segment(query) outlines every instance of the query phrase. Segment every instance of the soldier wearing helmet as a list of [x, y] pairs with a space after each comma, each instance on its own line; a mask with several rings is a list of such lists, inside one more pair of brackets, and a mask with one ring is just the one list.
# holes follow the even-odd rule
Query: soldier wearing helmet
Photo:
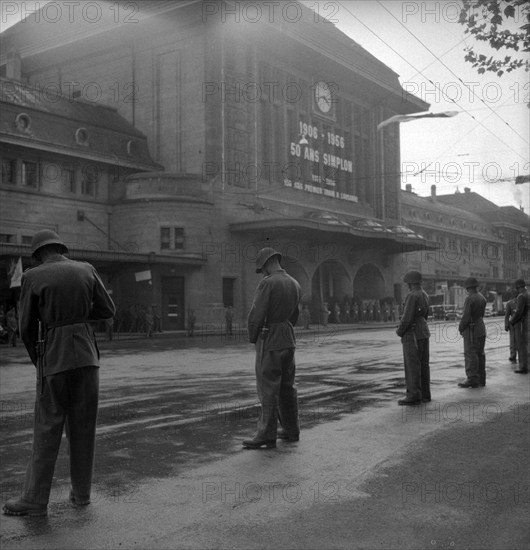
[[430, 382], [429, 349], [429, 341], [430, 333], [427, 323], [429, 304], [429, 298], [426, 292], [421, 287], [422, 277], [420, 272], [412, 270], [406, 273], [403, 280], [408, 284], [409, 292], [405, 300], [403, 314], [396, 332], [401, 338], [403, 349], [406, 386], [406, 397], [398, 401], [398, 405], [415, 405], [431, 401]]
[[[285, 272], [280, 265], [281, 254], [272, 248], [266, 247], [259, 251], [256, 260], [256, 273], [263, 273], [264, 277], [257, 287], [247, 321], [249, 341], [256, 344], [256, 374], [258, 395], [261, 405], [261, 411], [255, 436], [242, 442], [246, 449], [272, 448], [276, 447], [276, 439], [280, 438], [289, 441], [299, 441], [299, 428], [297, 391], [295, 385], [295, 337], [293, 327], [298, 320], [301, 291], [299, 283]], [[278, 433], [278, 417], [283, 429]]]
[[519, 362], [518, 367], [514, 372], [523, 374], [528, 372], [528, 356], [530, 353], [529, 347], [530, 343], [530, 296], [526, 288], [526, 282], [522, 279], [517, 279], [513, 285], [517, 294], [515, 310], [511, 316], [509, 321], [514, 328], [515, 338]]
[[46, 516], [55, 464], [65, 423], [69, 445], [71, 484], [70, 501], [75, 505], [89, 505], [94, 455], [99, 381], [99, 354], [90, 321], [112, 318], [115, 312], [114, 305], [94, 267], [88, 263], [71, 260], [65, 256], [69, 249], [54, 231], [42, 230], [33, 235], [31, 253], [38, 265], [24, 272], [21, 284], [20, 307], [20, 323], [21, 337], [38, 372], [32, 457], [26, 472], [26, 478], [21, 498], [8, 500], [3, 508], [5, 515]]
[[462, 388], [477, 388], [486, 384], [486, 372], [485, 367], [486, 363], [485, 352], [486, 329], [483, 319], [486, 306], [486, 299], [477, 289], [479, 285], [477, 279], [473, 277], [468, 277], [464, 283], [466, 289], [468, 294], [465, 301], [461, 320], [458, 327], [464, 341], [464, 352], [466, 379], [457, 385]]

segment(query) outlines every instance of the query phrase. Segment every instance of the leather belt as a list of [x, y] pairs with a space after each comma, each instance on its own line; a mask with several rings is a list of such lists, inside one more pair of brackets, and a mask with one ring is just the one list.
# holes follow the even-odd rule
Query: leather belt
[[54, 323], [47, 323], [46, 325], [46, 329], [48, 330], [54, 328], [83, 323], [87, 323], [89, 321], [85, 318], [82, 318], [78, 319], [72, 319], [63, 321], [59, 321]]

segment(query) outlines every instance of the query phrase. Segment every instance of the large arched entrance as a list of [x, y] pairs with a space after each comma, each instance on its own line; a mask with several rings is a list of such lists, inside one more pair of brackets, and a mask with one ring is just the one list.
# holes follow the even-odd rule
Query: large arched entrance
[[326, 307], [330, 311], [329, 322], [340, 322], [340, 313], [336, 313], [336, 308], [340, 308], [345, 299], [351, 298], [352, 288], [351, 278], [345, 268], [340, 262], [333, 260], [327, 260], [318, 266], [312, 278], [311, 285], [311, 312], [313, 318], [318, 319], [322, 322], [327, 322], [327, 317], [324, 321], [322, 312]]
[[372, 264], [364, 264], [357, 272], [354, 279], [353, 288], [353, 293], [355, 297], [361, 300], [372, 299], [380, 299], [384, 297], [385, 287], [384, 279], [378, 267]]

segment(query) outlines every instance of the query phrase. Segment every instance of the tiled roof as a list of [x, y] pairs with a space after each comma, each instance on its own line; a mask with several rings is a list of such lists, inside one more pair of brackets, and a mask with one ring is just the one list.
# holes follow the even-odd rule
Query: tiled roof
[[55, 150], [60, 153], [78, 156], [133, 168], [153, 170], [162, 168], [151, 159], [148, 149], [146, 137], [124, 118], [114, 109], [95, 103], [76, 101], [53, 93], [26, 86], [18, 81], [0, 78], [0, 141], [38, 149]]
[[[477, 223], [484, 224], [486, 220], [477, 213], [474, 213], [459, 207], [448, 204], [438, 201], [436, 196], [434, 200], [430, 197], [421, 197], [413, 193], [401, 190], [401, 201], [403, 206], [415, 207], [419, 209], [425, 210], [452, 217], [457, 217]], [[410, 220], [410, 218], [407, 214], [406, 218]]]

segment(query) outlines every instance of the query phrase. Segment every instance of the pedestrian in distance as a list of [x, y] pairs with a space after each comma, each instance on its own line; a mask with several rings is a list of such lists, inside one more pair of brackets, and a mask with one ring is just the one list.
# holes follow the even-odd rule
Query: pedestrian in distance
[[515, 327], [509, 321], [516, 308], [516, 297], [517, 295], [515, 289], [512, 292], [512, 297], [508, 301], [506, 305], [505, 314], [505, 331], [509, 333], [509, 361], [515, 363], [517, 360], [517, 349], [515, 339]]
[[515, 339], [518, 357], [518, 368], [513, 372], [524, 374], [528, 373], [528, 357], [530, 353], [529, 347], [530, 343], [530, 297], [526, 288], [526, 284], [523, 279], [519, 279], [514, 282], [514, 287], [517, 293], [516, 304], [515, 310], [510, 318], [510, 323], [514, 328]]
[[34, 235], [31, 245], [32, 256], [40, 264], [25, 271], [22, 277], [20, 301], [20, 319], [21, 337], [32, 361], [37, 368], [37, 386], [34, 421], [32, 454], [28, 465], [22, 494], [19, 498], [8, 500], [2, 509], [6, 515], [46, 516], [55, 465], [64, 427], [68, 438], [71, 482], [70, 500], [73, 505], [89, 505], [90, 499], [94, 456], [96, 421], [98, 409], [99, 369], [99, 354], [91, 322], [109, 319], [115, 314], [115, 307], [95, 268], [90, 264], [67, 259], [68, 248], [55, 232], [43, 229]]
[[427, 294], [421, 286], [422, 276], [420, 272], [412, 270], [406, 273], [403, 280], [408, 284], [409, 292], [406, 298], [402, 317], [395, 334], [401, 337], [403, 351], [406, 388], [406, 397], [397, 401], [399, 405], [418, 405], [423, 402], [431, 402], [429, 352], [429, 343], [430, 333], [427, 322], [430, 302]]
[[228, 335], [232, 335], [233, 331], [233, 309], [231, 305], [229, 305], [225, 310], [225, 320], [226, 334]]
[[161, 324], [161, 319], [157, 304], [152, 304], [151, 308], [153, 317], [153, 321], [154, 325], [153, 327], [153, 331], [156, 332], [162, 333]]
[[302, 311], [300, 315], [300, 319], [304, 329], [310, 329], [311, 315], [308, 305], [304, 305], [302, 309]]
[[352, 308], [353, 322], [356, 323], [359, 321], [359, 308], [357, 303], [356, 300], [353, 304]]
[[148, 307], [143, 307], [143, 316], [145, 323], [145, 327], [146, 337], [150, 339], [153, 335], [154, 323], [154, 319], [152, 311], [152, 309]]
[[351, 309], [350, 305], [349, 300], [345, 300], [345, 302], [343, 308], [344, 313], [343, 322], [348, 324], [351, 323]]
[[337, 324], [341, 323], [341, 310], [340, 306], [337, 301], [334, 306], [334, 322]]
[[114, 330], [114, 321], [111, 317], [110, 319], [105, 320], [105, 331], [107, 338], [108, 342], [113, 340]]
[[9, 333], [8, 340], [10, 346], [16, 347], [17, 336], [19, 331], [18, 326], [18, 322], [15, 308], [11, 307], [7, 312], [6, 317], [6, 327]]
[[328, 324], [329, 317], [331, 313], [331, 312], [328, 308], [328, 302], [323, 302], [321, 305], [321, 317], [323, 326], [326, 327]]
[[[260, 415], [255, 436], [251, 439], [243, 441], [243, 447], [248, 449], [275, 448], [277, 438], [292, 442], [299, 440], [298, 398], [295, 383], [295, 336], [293, 327], [298, 320], [301, 291], [300, 284], [281, 267], [281, 254], [272, 248], [266, 247], [259, 251], [256, 260], [256, 273], [263, 273], [264, 277], [257, 287], [247, 321], [249, 342], [256, 344], [256, 357], [255, 366], [257, 391], [261, 406]], [[278, 418], [283, 428], [278, 432]]]
[[130, 318], [129, 332], [136, 332], [138, 329], [138, 316], [136, 304], [132, 304], [129, 308], [129, 320]]
[[194, 336], [194, 330], [196, 321], [196, 317], [195, 313], [193, 309], [189, 308], [188, 311], [188, 316], [187, 323], [188, 321], [187, 330], [187, 334], [190, 338]]
[[466, 380], [458, 384], [458, 387], [465, 388], [476, 388], [486, 385], [486, 362], [485, 351], [486, 329], [483, 319], [487, 302], [484, 296], [477, 290], [479, 285], [477, 279], [473, 277], [468, 277], [464, 284], [468, 295], [465, 301], [462, 316], [459, 323], [459, 332], [463, 337]]

